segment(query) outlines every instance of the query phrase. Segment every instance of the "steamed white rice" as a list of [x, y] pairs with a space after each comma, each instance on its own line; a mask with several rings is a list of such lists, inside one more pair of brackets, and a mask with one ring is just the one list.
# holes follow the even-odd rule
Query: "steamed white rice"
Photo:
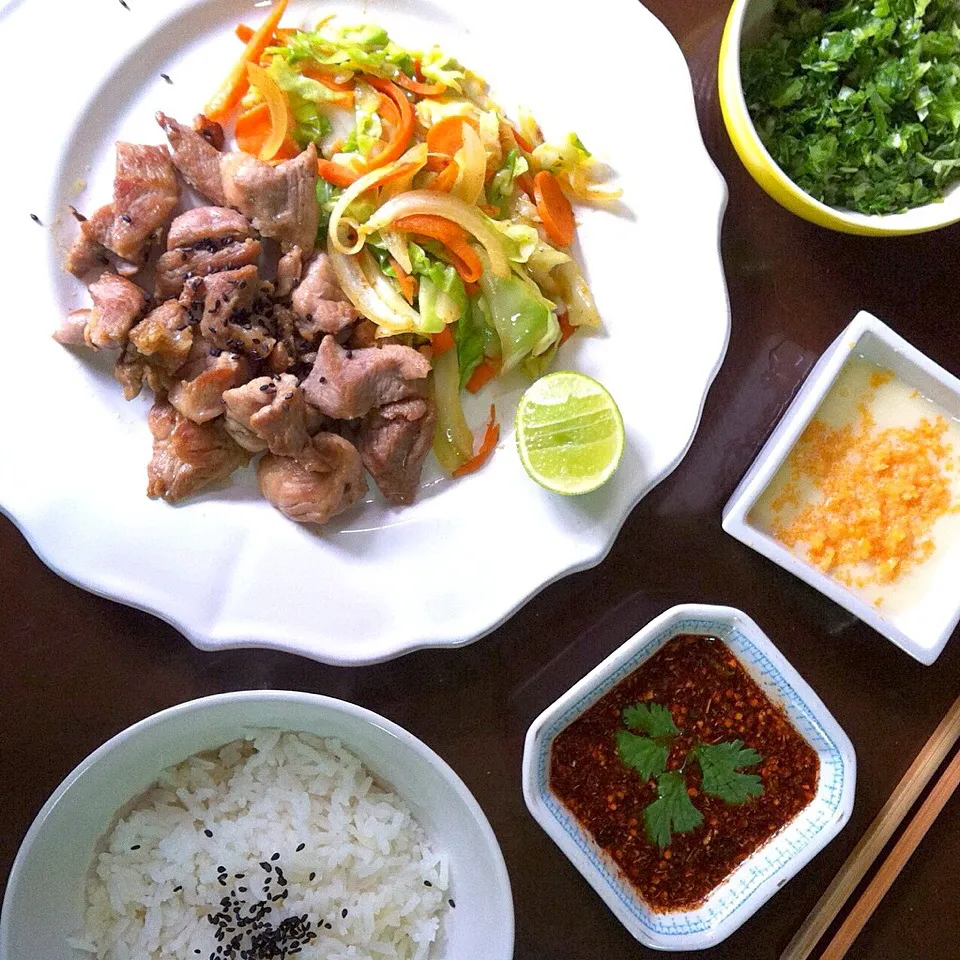
[[228, 931], [221, 942], [208, 916], [217, 914], [226, 895], [245, 917], [256, 904], [288, 890], [286, 898], [270, 903], [269, 924], [306, 914], [315, 937], [290, 956], [308, 960], [425, 960], [439, 938], [443, 914], [448, 908], [448, 864], [444, 853], [436, 851], [402, 799], [378, 784], [361, 762], [336, 740], [273, 730], [258, 730], [215, 751], [195, 756], [164, 773], [156, 784], [125, 811], [106, 840], [88, 884], [84, 935], [70, 942], [101, 960], [203, 960], [241, 956], [240, 949], [249, 949], [249, 932], [237, 952], [215, 952], [238, 934]]

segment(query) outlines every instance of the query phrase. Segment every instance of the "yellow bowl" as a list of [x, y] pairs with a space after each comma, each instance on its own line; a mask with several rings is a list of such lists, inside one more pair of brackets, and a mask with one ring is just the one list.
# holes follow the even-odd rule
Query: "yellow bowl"
[[757, 183], [774, 199], [788, 210], [811, 222], [837, 231], [860, 235], [893, 236], [927, 232], [960, 221], [960, 190], [956, 186], [949, 191], [942, 202], [929, 203], [899, 214], [867, 215], [830, 207], [812, 197], [790, 180], [765, 148], [750, 117], [743, 93], [740, 69], [741, 50], [762, 42], [768, 34], [775, 0], [734, 0], [726, 23], [719, 54], [718, 85], [721, 109], [730, 138], [740, 158]]

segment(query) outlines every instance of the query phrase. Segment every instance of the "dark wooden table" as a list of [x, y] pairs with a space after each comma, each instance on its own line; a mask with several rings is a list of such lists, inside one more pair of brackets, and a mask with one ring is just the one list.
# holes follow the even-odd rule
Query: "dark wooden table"
[[[520, 793], [520, 762], [525, 728], [546, 705], [656, 614], [678, 602], [731, 603], [752, 615], [823, 699], [855, 744], [859, 768], [855, 809], [846, 830], [728, 941], [699, 957], [764, 960], [777, 957], [960, 689], [960, 639], [956, 636], [935, 665], [924, 668], [830, 602], [721, 532], [720, 510], [814, 360], [860, 307], [873, 311], [946, 368], [960, 373], [960, 312], [956, 290], [960, 226], [915, 239], [876, 240], [847, 237], [806, 224], [778, 207], [748, 177], [732, 151], [719, 116], [714, 71], [727, 0], [648, 3], [678, 39], [691, 66], [704, 138], [731, 189], [722, 242], [732, 310], [732, 335], [727, 359], [711, 391], [696, 441], [682, 465], [631, 514], [609, 556], [599, 567], [552, 585], [494, 634], [463, 651], [419, 653], [375, 668], [336, 669], [270, 651], [202, 653], [154, 617], [80, 591], [46, 569], [11, 523], [0, 519], [0, 732], [2, 736], [0, 875], [4, 878], [30, 820], [65, 774], [108, 737], [157, 710], [203, 695], [248, 688], [289, 688], [334, 695], [376, 710], [411, 730], [450, 762], [478, 798], [500, 840], [511, 877], [516, 908], [518, 960], [621, 960], [652, 954], [632, 939], [527, 813]], [[960, 956], [960, 797], [953, 798], [848, 956], [876, 960], [946, 960]]]

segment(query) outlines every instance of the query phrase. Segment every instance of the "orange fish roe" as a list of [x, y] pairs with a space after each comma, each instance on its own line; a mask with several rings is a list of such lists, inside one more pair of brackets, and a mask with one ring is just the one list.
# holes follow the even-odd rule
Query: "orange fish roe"
[[789, 548], [803, 547], [809, 560], [847, 585], [860, 587], [891, 582], [929, 557], [935, 547], [930, 535], [934, 523], [946, 513], [960, 509], [953, 505], [950, 474], [954, 469], [951, 444], [944, 441], [949, 424], [942, 415], [922, 419], [914, 427], [893, 427], [878, 431], [868, 405], [875, 389], [892, 378], [879, 373], [870, 376], [871, 389], [858, 407], [858, 422], [834, 428], [817, 419], [810, 422], [789, 459], [790, 479], [771, 506], [775, 514], [788, 505], [800, 506], [800, 483], [806, 481], [817, 489], [820, 499], [802, 506], [790, 520], [774, 517], [772, 533]]

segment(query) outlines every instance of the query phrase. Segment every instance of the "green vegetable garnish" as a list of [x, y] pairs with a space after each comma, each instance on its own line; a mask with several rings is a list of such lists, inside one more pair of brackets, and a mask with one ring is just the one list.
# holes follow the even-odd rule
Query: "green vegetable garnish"
[[641, 736], [627, 730], [618, 730], [615, 735], [618, 756], [625, 765], [635, 770], [643, 781], [657, 780], [657, 799], [645, 808], [644, 817], [648, 839], [663, 849], [669, 845], [673, 833], [687, 833], [702, 823], [703, 817], [690, 798], [684, 771], [692, 760], [698, 763], [702, 773], [701, 791], [733, 804], [743, 804], [749, 797], [763, 795], [764, 789], [759, 775], [742, 773], [740, 769], [762, 763], [762, 757], [739, 740], [714, 744], [698, 743], [689, 750], [678, 770], [666, 770], [672, 741], [683, 732], [675, 725], [670, 709], [655, 703], [638, 703], [624, 709], [623, 719], [626, 726], [649, 735]]
[[851, 0], [827, 11], [808, 0], [777, 0], [771, 38], [761, 46], [744, 51], [741, 62], [744, 96], [759, 136], [785, 174], [808, 194], [832, 207], [872, 214], [894, 213], [941, 199], [946, 188], [960, 178], [960, 8], [951, 0]]

